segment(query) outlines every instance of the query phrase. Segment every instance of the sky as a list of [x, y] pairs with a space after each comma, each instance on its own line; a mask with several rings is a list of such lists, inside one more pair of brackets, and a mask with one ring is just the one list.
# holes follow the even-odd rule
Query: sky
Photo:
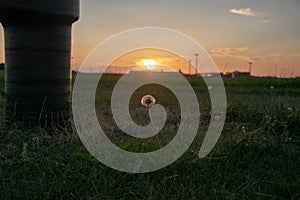
[[[159, 27], [172, 29], [183, 33], [191, 37], [201, 44], [210, 55], [221, 71], [247, 71], [249, 67], [248, 61], [253, 62], [252, 69], [252, 74], [259, 76], [300, 76], [300, 44], [299, 40], [300, 32], [300, 0], [184, 0], [108, 0], [81, 0], [81, 13], [80, 20], [73, 27], [73, 37], [72, 64], [74, 69], [78, 69], [82, 62], [97, 45], [111, 36], [130, 29], [146, 27]], [[0, 62], [4, 61], [3, 30], [1, 26], [0, 31]], [[184, 55], [187, 60], [194, 60], [193, 55]], [[157, 56], [154, 52], [152, 59], [157, 60]], [[127, 65], [123, 58], [122, 64]], [[128, 60], [128, 65], [133, 62]], [[138, 59], [142, 59], [142, 54], [141, 55]], [[126, 56], [129, 58], [133, 56]]]

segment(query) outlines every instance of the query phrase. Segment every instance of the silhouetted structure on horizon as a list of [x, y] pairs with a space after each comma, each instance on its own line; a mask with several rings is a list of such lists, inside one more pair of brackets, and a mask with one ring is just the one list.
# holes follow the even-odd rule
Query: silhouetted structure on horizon
[[250, 77], [251, 76], [250, 72], [245, 72], [235, 71], [233, 72], [227, 72], [227, 73], [222, 76], [224, 76], [232, 78], [241, 77]]

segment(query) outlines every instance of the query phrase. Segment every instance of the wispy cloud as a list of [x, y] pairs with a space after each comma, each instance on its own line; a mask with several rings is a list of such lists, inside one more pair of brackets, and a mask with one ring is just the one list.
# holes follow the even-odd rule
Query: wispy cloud
[[272, 21], [270, 20], [263, 20], [262, 23], [267, 24], [265, 23], [270, 23]]
[[248, 57], [241, 54], [243, 52], [249, 50], [249, 47], [241, 47], [237, 48], [219, 48], [213, 49], [209, 52], [214, 56], [225, 57], [231, 57], [240, 59], [245, 60], [249, 60], [249, 58]]
[[271, 55], [257, 56], [250, 59], [253, 61], [265, 60], [272, 59], [277, 59], [282, 58], [287, 56], [283, 54], [269, 54]]
[[254, 12], [253, 12], [251, 8], [242, 8], [238, 9], [231, 9], [230, 12], [234, 14], [246, 16], [250, 16], [252, 17], [257, 16], [258, 13]]
[[261, 56], [252, 57], [251, 60], [254, 61], [267, 60], [278, 59], [290, 57], [299, 57], [300, 55], [300, 53], [293, 53], [289, 54], [272, 54]]
[[249, 47], [240, 47], [236, 48], [220, 48], [212, 49], [211, 52], [213, 53], [226, 55], [227, 54], [235, 54], [240, 52], [245, 51], [249, 49]]
[[246, 51], [250, 49], [249, 47], [239, 47], [237, 48], [216, 48], [211, 50], [210, 53], [212, 56], [223, 57], [229, 57], [244, 60], [248, 62], [249, 61], [257, 61], [268, 60], [281, 59], [289, 57], [300, 57], [300, 53], [279, 54], [277, 53], [275, 53], [266, 55], [248, 56], [244, 54], [248, 53]]

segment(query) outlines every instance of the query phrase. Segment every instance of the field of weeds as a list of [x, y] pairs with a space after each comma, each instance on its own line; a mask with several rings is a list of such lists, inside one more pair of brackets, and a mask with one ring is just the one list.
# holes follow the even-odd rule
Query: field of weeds
[[[38, 126], [27, 129], [13, 123], [6, 127], [4, 123], [4, 76], [0, 73], [0, 199], [296, 199], [300, 199], [300, 79], [257, 78], [253, 77], [232, 79], [224, 78], [224, 82], [227, 94], [228, 102], [226, 123], [219, 141], [211, 153], [205, 158], [199, 159], [198, 154], [201, 143], [209, 124], [210, 114], [210, 101], [207, 87], [199, 77], [186, 77], [194, 89], [199, 99], [201, 114], [201, 122], [197, 137], [187, 152], [178, 160], [169, 166], [161, 170], [145, 174], [130, 174], [117, 171], [102, 164], [89, 154], [81, 142], [74, 128], [58, 129], [50, 131]], [[97, 115], [100, 123], [109, 138], [116, 144], [123, 149], [134, 152], [146, 152], [156, 150], [167, 144], [174, 136], [180, 122], [179, 105], [173, 94], [165, 88], [157, 85], [146, 85], [135, 92], [131, 99], [130, 113], [137, 124], [144, 125], [149, 123], [147, 109], [139, 106], [140, 97], [147, 93], [154, 94], [157, 99], [162, 99], [160, 103], [165, 106], [168, 113], [168, 119], [165, 128], [155, 137], [148, 139], [135, 139], [124, 134], [114, 123], [110, 108], [110, 96], [115, 83], [120, 77], [116, 75], [106, 75], [100, 80], [104, 83], [100, 86], [96, 98]]]

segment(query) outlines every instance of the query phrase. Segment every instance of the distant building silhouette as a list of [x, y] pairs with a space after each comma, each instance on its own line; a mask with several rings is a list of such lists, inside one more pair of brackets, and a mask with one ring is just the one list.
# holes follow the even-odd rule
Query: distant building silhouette
[[233, 78], [240, 77], [250, 77], [251, 76], [250, 72], [245, 72], [235, 71], [233, 72], [227, 72], [224, 76]]
[[220, 73], [202, 73], [201, 76], [204, 77], [219, 77], [220, 75]]
[[178, 72], [173, 71], [175, 72], [168, 71], [164, 72], [165, 71], [131, 71], [130, 70], [129, 75], [149, 75], [154, 76], [152, 75], [157, 76], [179, 76], [180, 73]]

